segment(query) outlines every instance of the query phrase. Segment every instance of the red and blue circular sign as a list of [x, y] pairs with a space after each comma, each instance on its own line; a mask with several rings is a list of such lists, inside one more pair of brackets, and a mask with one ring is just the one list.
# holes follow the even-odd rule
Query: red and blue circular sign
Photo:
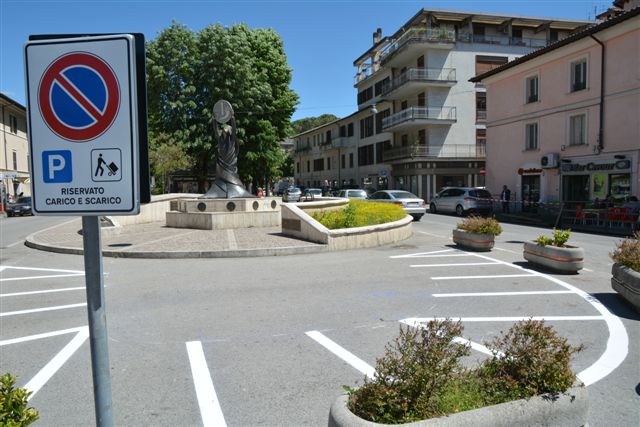
[[59, 57], [50, 64], [42, 76], [39, 84], [38, 95], [38, 101], [40, 110], [45, 123], [55, 134], [64, 139], [75, 142], [83, 142], [95, 139], [106, 131], [114, 121], [118, 114], [120, 99], [120, 92], [117, 77], [109, 65], [101, 58], [93, 54], [85, 52], [73, 52]]

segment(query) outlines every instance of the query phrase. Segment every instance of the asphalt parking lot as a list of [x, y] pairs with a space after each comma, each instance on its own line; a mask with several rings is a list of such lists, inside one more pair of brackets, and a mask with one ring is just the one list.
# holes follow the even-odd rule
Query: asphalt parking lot
[[[194, 260], [105, 259], [104, 264], [114, 416], [117, 425], [184, 425], [275, 426], [326, 425], [329, 407], [344, 385], [354, 385], [372, 373], [376, 360], [402, 324], [416, 325], [435, 317], [460, 318], [465, 328], [462, 338], [474, 348], [469, 364], [488, 356], [482, 344], [520, 318], [544, 318], [573, 344], [584, 343], [587, 348], [575, 358], [573, 366], [580, 379], [587, 384], [591, 398], [590, 425], [637, 426], [640, 421], [638, 315], [617, 299], [609, 285], [611, 263], [607, 256], [617, 238], [575, 234], [572, 240], [586, 248], [586, 268], [579, 275], [563, 276], [533, 270], [521, 258], [522, 241], [542, 233], [540, 229], [506, 224], [493, 252], [480, 254], [460, 251], [448, 239], [456, 218], [430, 214], [414, 225], [414, 237], [397, 245], [356, 251], [280, 257]], [[0, 281], [0, 357], [3, 369], [19, 375], [19, 384], [36, 391], [30, 403], [42, 412], [38, 425], [86, 425], [94, 423], [93, 404], [82, 257], [41, 252], [4, 242]]]

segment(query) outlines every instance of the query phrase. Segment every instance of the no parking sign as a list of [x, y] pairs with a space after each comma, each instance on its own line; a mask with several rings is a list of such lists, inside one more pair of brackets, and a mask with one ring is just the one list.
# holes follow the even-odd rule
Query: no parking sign
[[134, 36], [128, 34], [31, 41], [25, 45], [25, 62], [27, 89], [27, 105], [31, 158], [33, 209], [38, 214], [61, 214], [102, 215], [109, 214], [130, 215], [139, 213], [139, 160], [137, 82]]

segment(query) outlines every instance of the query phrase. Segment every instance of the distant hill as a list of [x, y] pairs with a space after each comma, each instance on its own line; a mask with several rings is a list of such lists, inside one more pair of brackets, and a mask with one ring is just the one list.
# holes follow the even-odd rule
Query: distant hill
[[339, 118], [332, 114], [324, 114], [317, 117], [310, 117], [297, 120], [292, 122], [292, 127], [294, 135], [304, 132], [308, 130], [322, 125], [336, 120]]

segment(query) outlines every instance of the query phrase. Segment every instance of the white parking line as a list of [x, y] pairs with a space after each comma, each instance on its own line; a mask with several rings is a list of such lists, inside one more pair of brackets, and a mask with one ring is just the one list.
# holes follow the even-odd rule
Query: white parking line
[[84, 271], [77, 270], [55, 269], [48, 268], [30, 267], [9, 266], [5, 266], [3, 269], [27, 270], [40, 271], [58, 272], [69, 273], [73, 273], [84, 274]]
[[449, 319], [455, 322], [512, 322], [525, 321], [530, 319], [540, 321], [574, 321], [597, 320], [606, 320], [606, 316], [508, 316], [504, 317], [460, 317], [438, 318], [407, 318], [399, 321], [410, 326], [419, 326], [432, 320], [442, 321]]
[[186, 343], [190, 364], [202, 420], [205, 427], [226, 427], [226, 423], [215, 391], [208, 366], [205, 358], [201, 342], [199, 341], [192, 341]]
[[374, 368], [347, 350], [340, 346], [318, 331], [309, 331], [305, 334], [330, 351], [356, 369], [371, 379], [374, 379], [375, 370]]
[[558, 294], [573, 294], [573, 291], [532, 291], [510, 292], [495, 292], [465, 293], [446, 293], [432, 294], [432, 296], [436, 298], [457, 297], [472, 297], [495, 296], [514, 296], [535, 295]]
[[[451, 341], [465, 345], [469, 345], [473, 349], [477, 351], [488, 355], [493, 356], [493, 352], [483, 345], [461, 337], [456, 337]], [[504, 353], [500, 352], [497, 352], [497, 356], [500, 357], [504, 356]]]
[[60, 310], [85, 306], [88, 304], [84, 303], [80, 303], [78, 304], [74, 304], [59, 306], [48, 307], [33, 309], [9, 312], [4, 313], [0, 313], [0, 317], [7, 317], [9, 316], [27, 314], [40, 312]]
[[5, 297], [32, 295], [61, 292], [71, 291], [78, 290], [85, 290], [87, 287], [74, 287], [72, 288], [64, 288], [47, 290], [35, 291], [21, 292], [4, 294], [0, 294], [0, 298]]
[[46, 365], [23, 387], [33, 392], [29, 398], [30, 401], [36, 394], [46, 383], [60, 368], [77, 350], [86, 340], [89, 336], [89, 331], [87, 326], [81, 328], [73, 339]]
[[448, 249], [444, 250], [440, 250], [427, 252], [412, 254], [404, 255], [400, 255], [390, 256], [391, 259], [410, 258], [417, 258], [421, 257], [425, 255], [438, 254], [443, 253], [454, 252], [454, 249]]
[[17, 338], [0, 341], [0, 346], [2, 346], [19, 343], [42, 339], [45, 338], [67, 334], [72, 333], [77, 333], [87, 327], [85, 326], [79, 327], [61, 330], [44, 333], [38, 334]]
[[531, 277], [538, 276], [535, 274], [511, 274], [509, 275], [489, 275], [467, 276], [451, 276], [435, 277], [431, 277], [432, 280], [448, 280], [469, 279], [481, 279], [504, 278], [527, 277]]
[[8, 278], [4, 278], [0, 279], [0, 282], [16, 281], [36, 279], [58, 278], [67, 277], [77, 277], [84, 276], [84, 273], [72, 273], [68, 274], [49, 275], [41, 276], [34, 276], [22, 277]]
[[495, 265], [499, 263], [491, 262], [479, 262], [477, 263], [465, 263], [443, 264], [428, 264], [410, 265], [411, 268], [428, 267], [447, 267], [468, 266], [493, 265]]

